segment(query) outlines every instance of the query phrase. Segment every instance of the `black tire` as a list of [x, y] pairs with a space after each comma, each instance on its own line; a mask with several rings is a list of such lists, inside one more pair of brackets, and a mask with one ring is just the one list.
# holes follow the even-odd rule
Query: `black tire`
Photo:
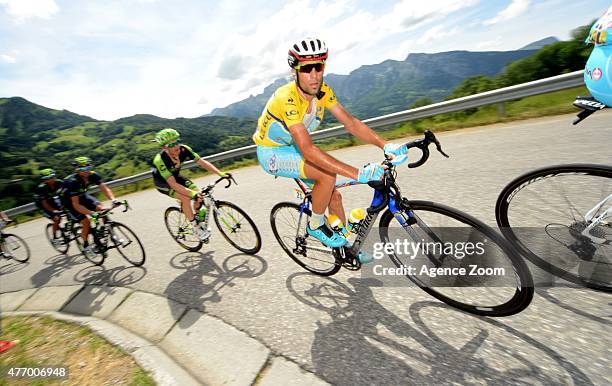
[[216, 201], [216, 210], [214, 212], [214, 219], [217, 227], [226, 240], [233, 246], [240, 251], [244, 253], [253, 255], [260, 251], [262, 242], [258, 229], [253, 221], [243, 210], [233, 203], [224, 201]]
[[331, 249], [327, 252], [311, 249], [309, 249], [309, 243], [315, 247], [322, 250], [325, 249], [321, 243], [306, 234], [306, 226], [311, 213], [310, 209], [306, 209], [300, 219], [300, 206], [291, 202], [282, 202], [275, 205], [271, 212], [270, 219], [273, 232], [278, 242], [286, 253], [299, 265], [303, 268], [315, 274], [323, 276], [331, 276], [338, 272], [341, 266], [337, 261]]
[[58, 252], [62, 254], [66, 254], [69, 248], [69, 238], [65, 234], [64, 230], [61, 226], [59, 229], [60, 235], [60, 239], [62, 240], [62, 244], [58, 245], [54, 245], [52, 242], [53, 236], [53, 229], [52, 231], [53, 225], [48, 223], [45, 229], [45, 234], [51, 246]]
[[[534, 293], [533, 282], [530, 272], [522, 259], [498, 233], [479, 220], [451, 207], [427, 201], [414, 201], [406, 200], [401, 204], [404, 211], [408, 208], [415, 214], [418, 221], [409, 228], [427, 238], [438, 242], [447, 236], [437, 237], [442, 234], [442, 228], [432, 228], [436, 226], [446, 226], [451, 224], [455, 227], [461, 224], [461, 229], [470, 230], [468, 234], [470, 238], [487, 241], [487, 251], [495, 251], [491, 259], [497, 258], [494, 265], [500, 267], [502, 263], [508, 270], [507, 280], [512, 281], [502, 286], [483, 286], [481, 275], [468, 279], [464, 277], [449, 277], [448, 286], [431, 286], [424, 282], [423, 275], [405, 275], [413, 282], [423, 290], [434, 297], [451, 306], [469, 313], [484, 316], [509, 316], [520, 312], [530, 305]], [[394, 216], [388, 209], [380, 219], [380, 237], [383, 242], [389, 242], [389, 226]], [[466, 265], [468, 261], [450, 258], [445, 261], [450, 265]], [[398, 257], [393, 254], [389, 255], [396, 268], [404, 265]], [[458, 300], [460, 292], [467, 293], [464, 299]], [[490, 254], [482, 255], [482, 262], [486, 262]], [[400, 236], [408, 233], [400, 227]], [[467, 284], [467, 288], [452, 283], [462, 283]]]
[[[78, 248], [82, 255], [89, 261], [95, 265], [99, 266], [103, 264], [106, 258], [106, 251], [103, 253], [98, 253], [93, 257], [88, 257], [84, 252], [84, 248], [82, 239], [81, 234], [81, 230], [79, 229], [78, 233], [75, 233], [76, 236], [75, 239]], [[95, 228], [90, 228], [90, 232], [88, 236], [89, 244], [91, 246], [95, 245], [97, 239], [93, 236], [93, 232], [95, 232]]]
[[2, 236], [2, 242], [0, 246], [5, 257], [14, 259], [19, 262], [23, 263], [28, 261], [31, 255], [30, 250], [26, 242], [20, 237], [16, 235], [12, 234], [4, 233]]
[[190, 222], [187, 219], [181, 210], [176, 207], [168, 207], [164, 213], [164, 221], [167, 229], [173, 239], [183, 248], [189, 251], [195, 252], [201, 249], [203, 244], [200, 238], [193, 234]]
[[127, 226], [121, 223], [113, 222], [110, 228], [110, 238], [108, 242], [113, 244], [114, 247], [124, 259], [134, 266], [139, 267], [144, 264], [146, 257], [144, 248], [141, 242], [134, 232]]
[[[580, 234], [588, 224], [584, 217], [587, 212], [612, 194], [612, 166], [589, 164], [567, 164], [541, 168], [519, 176], [507, 185], [499, 195], [496, 205], [496, 220], [503, 234], [512, 245], [531, 262], [548, 273], [578, 285], [605, 292], [612, 292], [612, 223], [608, 217], [608, 224], [602, 224], [593, 229], [591, 235], [596, 233], [606, 240], [603, 244], [595, 243], [588, 237]], [[601, 209], [605, 210], [612, 206], [612, 202], [608, 201]]]

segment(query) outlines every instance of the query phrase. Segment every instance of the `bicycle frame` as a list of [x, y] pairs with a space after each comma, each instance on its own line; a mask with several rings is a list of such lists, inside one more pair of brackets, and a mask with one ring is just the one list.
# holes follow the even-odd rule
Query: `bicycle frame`
[[[340, 249], [353, 257], [358, 255], [361, 249], [363, 242], [369, 234], [373, 225], [381, 212], [386, 208], [390, 211], [401, 225], [406, 229], [416, 221], [411, 212], [408, 212], [409, 218], [404, 218], [401, 211], [403, 208], [402, 203], [404, 199], [401, 194], [401, 192], [395, 181], [394, 165], [388, 165], [389, 167], [385, 173], [384, 181], [367, 184], [375, 190], [373, 196], [370, 206], [366, 209], [367, 214], [359, 224], [356, 233], [357, 236], [351, 245]], [[300, 209], [296, 238], [301, 237], [299, 231], [303, 213], [307, 210], [311, 210], [311, 190], [301, 179], [294, 179], [298, 185], [304, 197]], [[355, 185], [362, 184], [354, 180], [341, 181], [334, 186], [338, 189]], [[310, 249], [326, 252], [331, 251], [329, 248], [307, 247]]]
[[[608, 241], [604, 238], [600, 238], [590, 234], [590, 231], [596, 226], [600, 224], [605, 221], [605, 219], [612, 215], [612, 193], [609, 196], [597, 204], [590, 210], [584, 216], [585, 220], [590, 224], [583, 230], [581, 234], [587, 237], [592, 241], [597, 244], [603, 244]], [[611, 203], [606, 210], [600, 215], [596, 217], [594, 216], [609, 202]]]

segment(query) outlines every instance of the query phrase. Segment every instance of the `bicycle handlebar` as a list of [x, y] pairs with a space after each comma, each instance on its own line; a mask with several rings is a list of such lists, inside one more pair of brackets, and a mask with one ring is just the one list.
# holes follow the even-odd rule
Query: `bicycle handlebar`
[[226, 189], [230, 187], [232, 184], [238, 185], [231, 173], [227, 173], [226, 172], [227, 176], [221, 177], [218, 179], [213, 183], [201, 189], [201, 193], [207, 193], [211, 190], [220, 182], [224, 180], [227, 180], [227, 184], [225, 187]]
[[416, 161], [408, 164], [408, 168], [414, 168], [418, 167], [422, 165], [426, 162], [430, 155], [429, 149], [428, 148], [431, 143], [435, 144], [436, 148], [441, 154], [447, 158], [450, 157], [442, 150], [441, 145], [437, 138], [435, 136], [433, 132], [426, 130], [424, 133], [424, 138], [419, 139], [409, 142], [405, 144], [408, 149], [413, 148], [417, 148], [421, 150], [422, 154], [420, 158]]

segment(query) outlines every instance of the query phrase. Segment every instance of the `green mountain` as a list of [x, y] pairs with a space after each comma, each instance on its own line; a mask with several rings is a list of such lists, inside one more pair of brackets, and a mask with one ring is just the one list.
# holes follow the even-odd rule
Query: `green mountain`
[[520, 50], [537, 50], [549, 45], [559, 42], [559, 40], [555, 37], [547, 37], [540, 40], [531, 43], [519, 49]]
[[152, 141], [155, 132], [164, 127], [173, 127], [181, 132], [183, 140], [201, 155], [207, 155], [250, 144], [250, 138], [255, 129], [256, 120], [225, 117], [212, 117], [165, 119], [150, 115], [137, 115], [112, 121], [100, 121], [64, 110], [54, 110], [30, 102], [22, 98], [0, 98], [0, 162], [3, 166], [0, 170], [0, 210], [33, 201], [31, 194], [38, 181], [36, 171], [48, 167], [56, 169], [61, 177], [71, 172], [70, 161], [77, 156], [86, 155], [93, 159], [99, 172], [108, 180], [131, 175], [148, 170], [152, 158], [159, 149]]
[[[347, 75], [327, 74], [324, 79], [333, 89], [341, 103], [353, 114], [362, 119], [390, 113], [406, 109], [419, 98], [428, 97], [435, 102], [441, 100], [447, 95], [465, 78], [479, 75], [490, 76], [498, 74], [510, 63], [533, 54], [534, 50], [503, 51], [482, 52], [454, 51], [431, 54], [419, 53], [409, 54], [404, 61], [388, 60], [378, 64], [362, 66]], [[209, 116], [228, 116], [257, 118], [269, 97], [277, 87], [286, 82], [286, 79], [279, 79], [264, 89], [263, 93], [232, 104], [226, 107], [214, 109]]]

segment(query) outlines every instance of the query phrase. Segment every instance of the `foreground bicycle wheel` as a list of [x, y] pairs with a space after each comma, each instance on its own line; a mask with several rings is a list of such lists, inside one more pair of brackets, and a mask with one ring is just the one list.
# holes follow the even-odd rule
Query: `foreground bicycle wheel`
[[271, 212], [270, 219], [273, 232], [278, 242], [286, 253], [299, 265], [310, 272], [323, 276], [329, 276], [337, 273], [341, 266], [337, 264], [332, 249], [326, 247], [317, 240], [307, 235], [306, 228], [311, 211], [307, 208], [302, 215], [300, 212], [300, 206], [291, 202], [282, 202], [275, 205]]
[[190, 223], [182, 211], [176, 207], [168, 207], [164, 214], [164, 219], [167, 230], [175, 241], [186, 250], [194, 252], [200, 250], [203, 244], [199, 237], [194, 234]]
[[3, 239], [0, 246], [5, 257], [10, 258], [22, 263], [28, 261], [30, 257], [30, 251], [28, 246], [24, 240], [20, 237], [16, 235], [12, 234], [2, 234]]
[[51, 241], [54, 240], [53, 235], [53, 225], [48, 223], [45, 228], [45, 232], [47, 239], [52, 247], [58, 252], [62, 254], [66, 254], [69, 248], [69, 241], [68, 237], [64, 234], [64, 230], [60, 227], [59, 231], [60, 237], [56, 240], [60, 240], [60, 244], [55, 244]]
[[[426, 201], [413, 201], [405, 200], [402, 204], [405, 214], [409, 207], [418, 222], [410, 226], [408, 231], [396, 221], [391, 222], [394, 218], [390, 211], [385, 212], [380, 221], [380, 238], [386, 243], [407, 240], [411, 243], [431, 243], [433, 250], [427, 250], [416, 259], [407, 257], [402, 262], [402, 257], [394, 254], [388, 255], [396, 267], [415, 266], [415, 274], [404, 275], [429, 294], [449, 305], [472, 314], [487, 316], [506, 316], [515, 314], [525, 309], [531, 302], [534, 292], [532, 277], [524, 261], [499, 234], [479, 220], [450, 207]], [[468, 241], [476, 245], [479, 241], [485, 245], [484, 254], [458, 258], [441, 249], [437, 251], [435, 245], [446, 245], [446, 241], [454, 243]], [[457, 276], [450, 275], [433, 277], [421, 273], [424, 265], [428, 271], [439, 268], [464, 268], [467, 275]], [[493, 273], [498, 272], [500, 276], [484, 275], [468, 275], [473, 269]]]
[[[496, 206], [496, 217], [498, 225], [509, 242], [528, 259], [543, 270], [570, 282], [593, 289], [608, 292], [612, 291], [612, 194], [612, 166], [585, 164], [570, 164], [545, 167], [525, 174], [510, 182], [499, 195]], [[601, 215], [603, 221], [592, 221]], [[604, 219], [608, 209], [608, 219]], [[591, 229], [586, 228], [593, 225]]]
[[[82, 255], [88, 260], [95, 265], [99, 266], [103, 264], [106, 258], [106, 250], [104, 253], [100, 253], [96, 252], [94, 257], [90, 257], [84, 253], [84, 249], [83, 240], [79, 232], [77, 237], [75, 239], [78, 248]], [[88, 236], [89, 245], [93, 247], [96, 245], [96, 240], [91, 233], [95, 230], [90, 228], [90, 233]]]
[[110, 229], [110, 239], [119, 253], [130, 263], [135, 266], [142, 266], [145, 261], [145, 251], [141, 242], [134, 232], [130, 228], [123, 224], [117, 222], [113, 222]]
[[240, 208], [232, 203], [224, 201], [217, 201], [214, 213], [214, 219], [218, 228], [226, 240], [237, 249], [247, 254], [256, 254], [261, 248], [261, 236], [253, 220]]

